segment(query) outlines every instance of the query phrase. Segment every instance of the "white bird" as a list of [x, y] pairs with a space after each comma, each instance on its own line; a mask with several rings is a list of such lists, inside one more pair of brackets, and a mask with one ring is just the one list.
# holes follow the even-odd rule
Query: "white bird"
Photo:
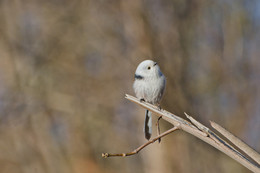
[[[152, 104], [159, 106], [159, 104], [162, 98], [165, 88], [166, 84], [166, 80], [157, 63], [151, 60], [146, 60], [142, 62], [138, 65], [138, 66], [135, 73], [135, 81], [133, 85], [134, 90], [137, 98], [141, 101], [146, 101]], [[144, 127], [145, 139], [149, 140], [152, 134], [152, 121], [151, 112], [147, 110], [146, 109], [146, 113]]]

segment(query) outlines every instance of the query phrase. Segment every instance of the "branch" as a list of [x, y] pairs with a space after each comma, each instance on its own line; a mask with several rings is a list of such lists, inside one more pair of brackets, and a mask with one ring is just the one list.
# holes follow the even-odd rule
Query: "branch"
[[231, 141], [231, 142], [243, 151], [250, 157], [254, 160], [259, 164], [260, 164], [260, 157], [259, 153], [258, 153], [253, 149], [241, 140], [231, 133], [216, 123], [211, 121], [210, 122], [212, 127], [218, 131], [225, 137]]
[[153, 143], [157, 140], [158, 140], [167, 135], [179, 129], [179, 128], [180, 127], [176, 126], [172, 128], [167, 131], [156, 137], [151, 140], [150, 140], [146, 143], [142, 145], [133, 151], [128, 153], [112, 154], [106, 153], [102, 153], [102, 157], [107, 158], [107, 157], [120, 156], [122, 157], [129, 156], [136, 154], [144, 148], [149, 145]]
[[238, 162], [250, 170], [254, 172], [256, 172], [260, 173], [260, 165], [253, 162], [248, 158], [232, 147], [229, 143], [222, 139], [218, 136], [212, 131], [211, 130], [200, 123], [193, 118], [189, 116], [187, 116], [191, 121], [194, 125], [180, 117], [177, 116], [165, 110], [160, 110], [155, 106], [146, 102], [141, 102], [136, 98], [132, 96], [126, 94], [125, 98], [141, 106], [146, 109], [150, 110], [158, 116], [162, 116], [162, 118], [180, 129], [200, 139], [209, 144]]

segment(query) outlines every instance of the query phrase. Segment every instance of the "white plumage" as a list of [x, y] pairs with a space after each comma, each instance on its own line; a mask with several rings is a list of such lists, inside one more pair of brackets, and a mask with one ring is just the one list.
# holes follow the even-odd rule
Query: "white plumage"
[[[152, 104], [160, 106], [159, 105], [160, 101], [163, 95], [165, 89], [166, 81], [165, 77], [160, 70], [160, 69], [156, 62], [155, 62], [151, 60], [146, 60], [142, 62], [138, 65], [138, 66], [135, 73], [135, 81], [133, 85], [134, 90], [137, 98], [142, 99]], [[152, 132], [152, 123], [151, 114], [152, 113], [147, 110], [146, 111], [146, 115], [145, 120], [144, 131], [146, 139], [150, 139]]]

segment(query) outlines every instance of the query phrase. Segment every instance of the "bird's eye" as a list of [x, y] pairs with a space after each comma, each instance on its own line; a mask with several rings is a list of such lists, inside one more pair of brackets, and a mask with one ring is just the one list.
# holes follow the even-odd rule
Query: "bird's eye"
[[148, 70], [152, 69], [150, 68], [152, 67], [148, 66]]

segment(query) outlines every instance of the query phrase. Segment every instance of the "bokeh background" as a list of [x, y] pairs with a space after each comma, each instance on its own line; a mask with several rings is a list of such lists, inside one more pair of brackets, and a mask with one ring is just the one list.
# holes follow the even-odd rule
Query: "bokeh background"
[[[40, 0], [0, 0], [0, 7], [0, 173], [7, 173], [115, 173], [130, 172], [143, 173], [172, 172], [185, 173], [228, 172], [245, 173], [249, 171], [219, 151], [190, 135], [180, 131], [163, 138], [161, 144], [156, 143], [146, 148], [137, 155], [125, 158], [101, 158], [101, 152], [121, 153], [131, 151], [146, 141], [143, 134], [144, 109], [124, 99], [124, 93], [134, 94], [132, 87], [135, 69], [140, 62], [146, 59], [156, 60], [167, 78], [167, 86], [161, 107], [184, 118], [183, 112], [187, 112], [205, 125], [209, 125], [209, 120], [215, 121], [232, 132], [258, 151], [260, 150], [260, 1], [256, 0], [149, 0], [54, 0], [50, 1]], [[166, 130], [172, 126], [161, 120], [161, 130]]]

